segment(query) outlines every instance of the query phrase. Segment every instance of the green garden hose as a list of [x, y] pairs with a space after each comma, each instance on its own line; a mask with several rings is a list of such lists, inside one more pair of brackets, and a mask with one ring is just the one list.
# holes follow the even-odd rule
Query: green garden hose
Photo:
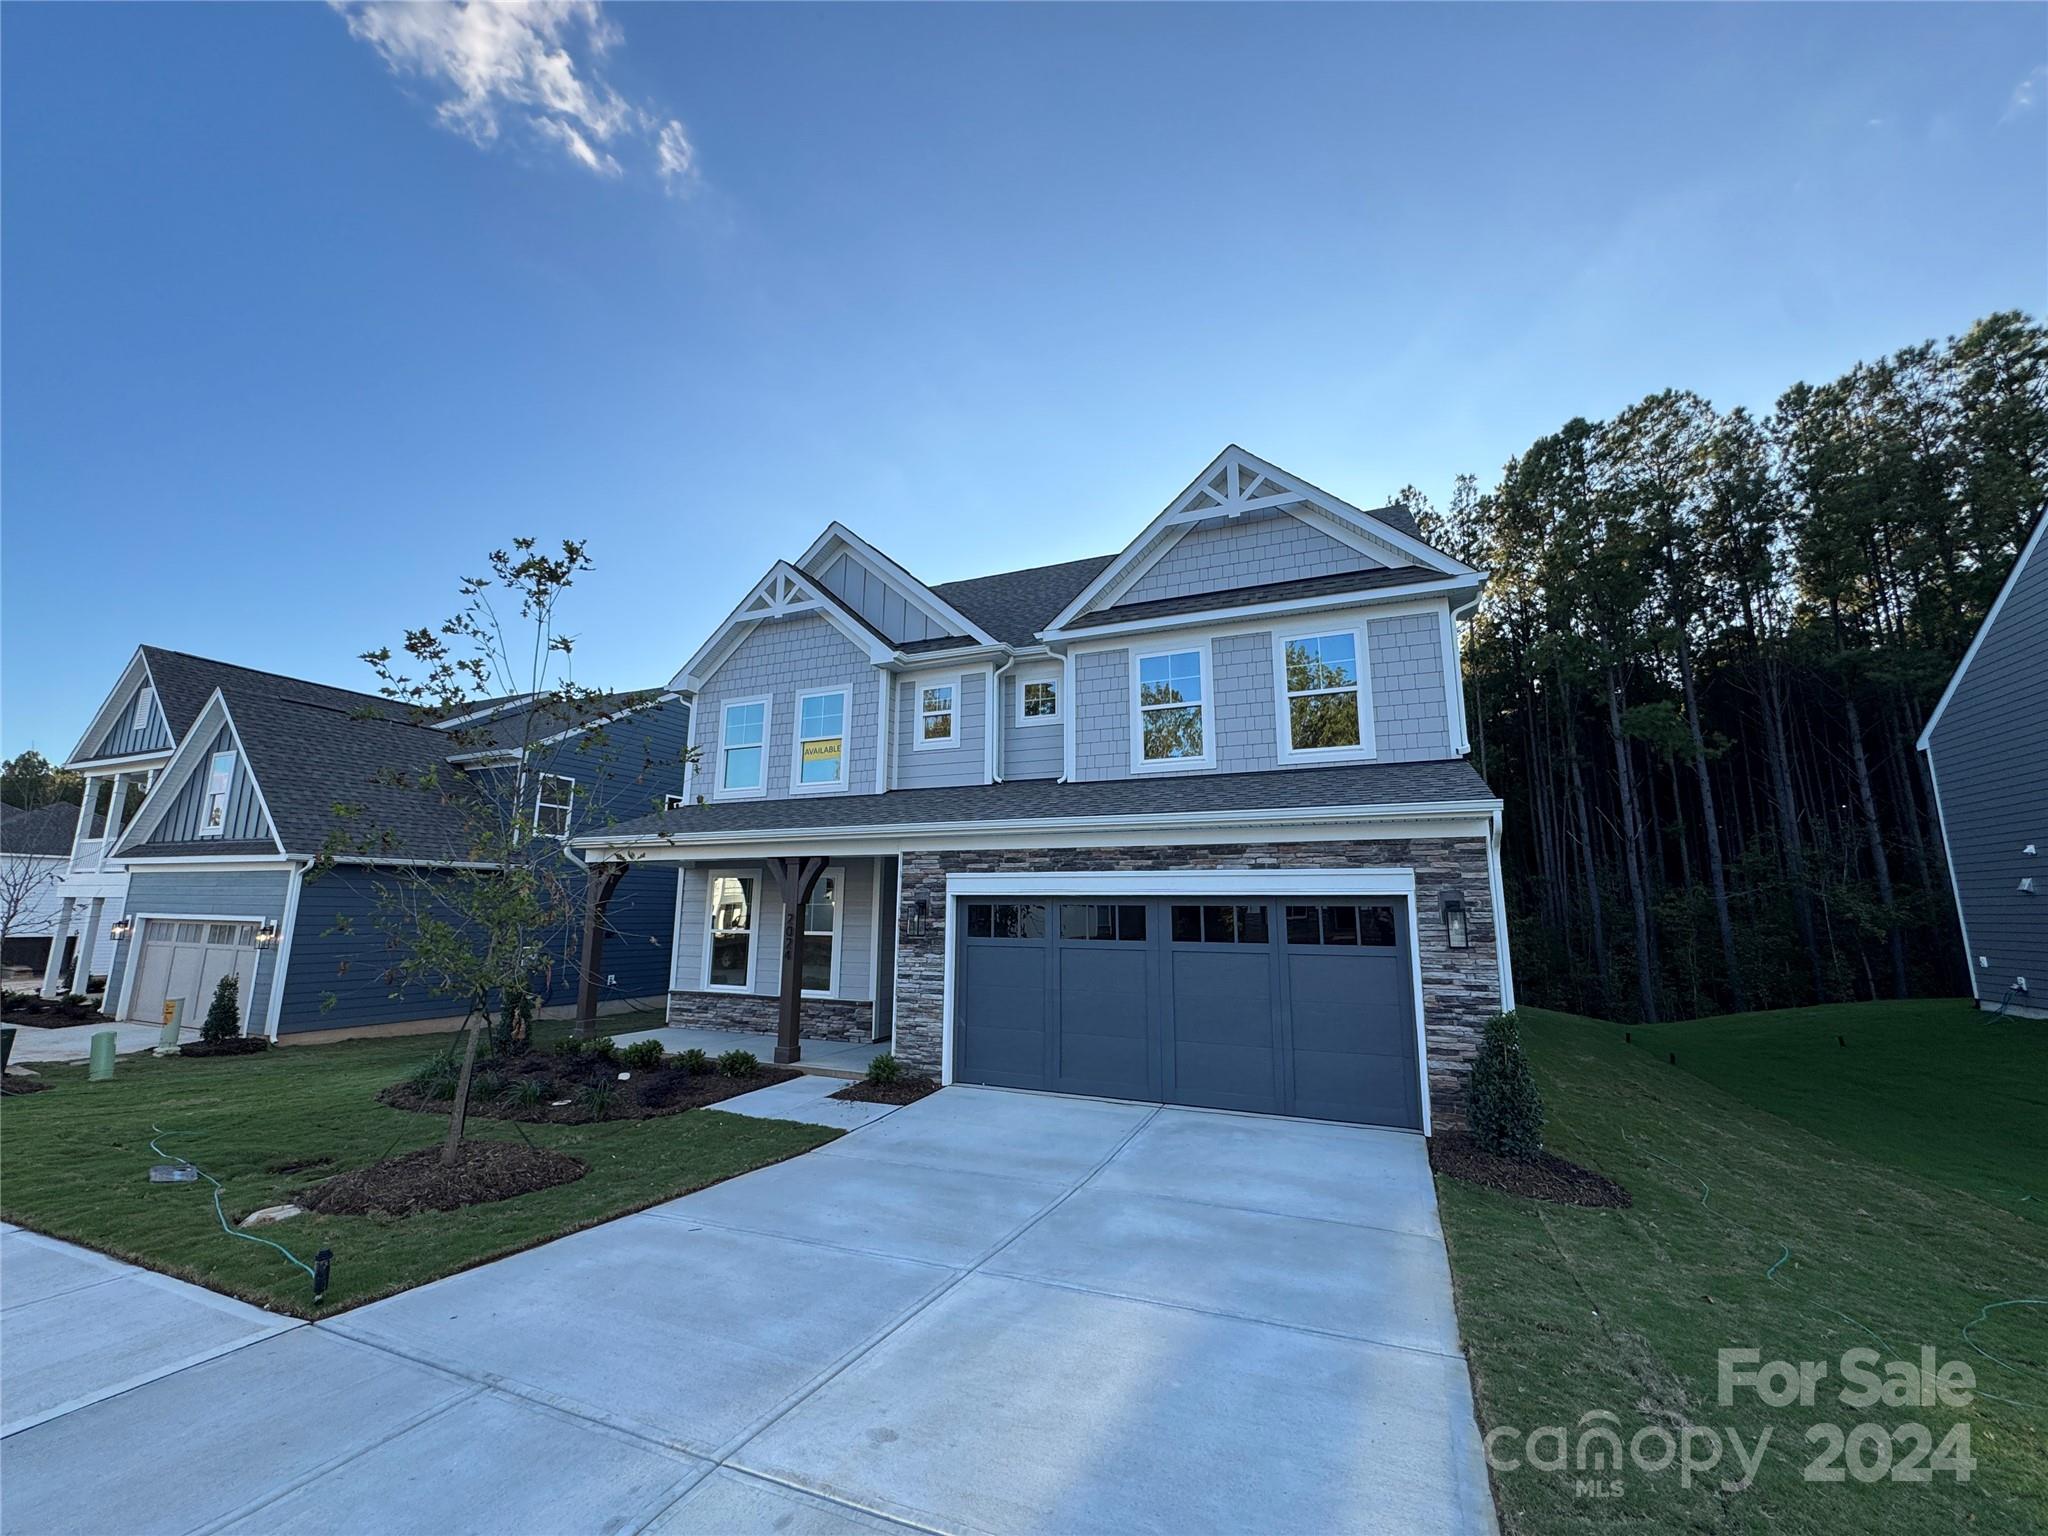
[[175, 1136], [186, 1137], [204, 1134], [195, 1132], [167, 1133], [154, 1123], [151, 1128], [157, 1137], [149, 1142], [150, 1149], [161, 1158], [171, 1159], [193, 1170], [195, 1174], [213, 1186], [213, 1204], [221, 1229], [231, 1237], [262, 1244], [274, 1249], [318, 1284], [319, 1278], [314, 1269], [299, 1259], [280, 1243], [238, 1230], [227, 1221], [222, 1206], [223, 1186], [220, 1181], [181, 1155], [167, 1150], [159, 1145], [159, 1140]]

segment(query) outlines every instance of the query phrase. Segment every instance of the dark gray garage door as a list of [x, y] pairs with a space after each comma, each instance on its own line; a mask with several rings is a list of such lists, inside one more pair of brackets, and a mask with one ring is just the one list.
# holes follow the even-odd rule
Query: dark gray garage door
[[956, 917], [956, 1081], [1415, 1128], [1422, 1126], [1405, 900], [1399, 899], [1234, 898], [1226, 902], [993, 897], [962, 900]]

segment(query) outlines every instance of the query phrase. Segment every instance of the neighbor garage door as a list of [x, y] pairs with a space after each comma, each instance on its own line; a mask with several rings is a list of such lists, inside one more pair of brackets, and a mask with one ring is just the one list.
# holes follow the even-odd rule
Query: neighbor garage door
[[148, 919], [142, 925], [139, 966], [129, 1009], [129, 1018], [161, 1023], [167, 999], [181, 998], [185, 1001], [184, 1023], [195, 1027], [202, 1022], [220, 978], [232, 973], [239, 977], [239, 998], [245, 1034], [257, 958], [255, 923]]
[[962, 898], [956, 918], [954, 1079], [961, 1082], [1103, 1096], [1420, 1129], [1422, 1124], [1406, 901], [1400, 898], [1231, 898], [1227, 900], [1008, 898]]

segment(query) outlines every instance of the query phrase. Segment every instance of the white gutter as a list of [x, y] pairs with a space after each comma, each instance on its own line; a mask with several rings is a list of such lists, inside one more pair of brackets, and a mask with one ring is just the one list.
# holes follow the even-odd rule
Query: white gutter
[[1114, 623], [1044, 630], [1037, 637], [1047, 645], [1085, 643], [1103, 637], [1179, 628], [1208, 627], [1244, 619], [1279, 617], [1343, 607], [1366, 607], [1418, 596], [1431, 596], [1472, 586], [1482, 578], [1450, 576], [1387, 588], [1373, 588], [1301, 598], [1172, 613]]

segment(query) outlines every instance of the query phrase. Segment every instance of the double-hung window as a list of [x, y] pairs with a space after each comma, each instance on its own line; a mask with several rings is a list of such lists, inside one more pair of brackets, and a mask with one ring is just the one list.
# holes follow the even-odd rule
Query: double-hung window
[[801, 989], [805, 994], [826, 995], [836, 992], [840, 908], [837, 875], [827, 873], [819, 878], [809, 899], [802, 907], [799, 942]]
[[1356, 629], [1288, 636], [1280, 642], [1280, 666], [1284, 684], [1283, 757], [1294, 758], [1341, 754], [1352, 755], [1371, 750], [1369, 707], [1366, 702], [1360, 661], [1361, 635]]
[[956, 743], [955, 712], [956, 685], [952, 683], [926, 683], [918, 686], [918, 719], [915, 747], [919, 749], [950, 747]]
[[844, 689], [797, 696], [797, 724], [793, 786], [797, 791], [818, 791], [844, 789], [846, 781], [846, 720], [850, 693]]
[[752, 988], [756, 876], [713, 873], [708, 877], [706, 962], [705, 985], [712, 990], [746, 991]]
[[223, 836], [236, 762], [236, 753], [230, 749], [212, 754], [197, 835], [203, 839]]
[[727, 702], [722, 709], [721, 723], [718, 789], [722, 795], [762, 795], [765, 791], [766, 746], [770, 701], [766, 697]]
[[533, 827], [538, 835], [563, 838], [568, 834], [572, 818], [576, 781], [572, 776], [549, 773], [539, 773]]
[[1018, 689], [1018, 724], [1025, 725], [1058, 723], [1060, 717], [1060, 684], [1057, 676], [1027, 678]]
[[1207, 656], [1203, 649], [1138, 655], [1136, 659], [1138, 718], [1138, 766], [1198, 765], [1213, 762], [1208, 727], [1205, 679]]

